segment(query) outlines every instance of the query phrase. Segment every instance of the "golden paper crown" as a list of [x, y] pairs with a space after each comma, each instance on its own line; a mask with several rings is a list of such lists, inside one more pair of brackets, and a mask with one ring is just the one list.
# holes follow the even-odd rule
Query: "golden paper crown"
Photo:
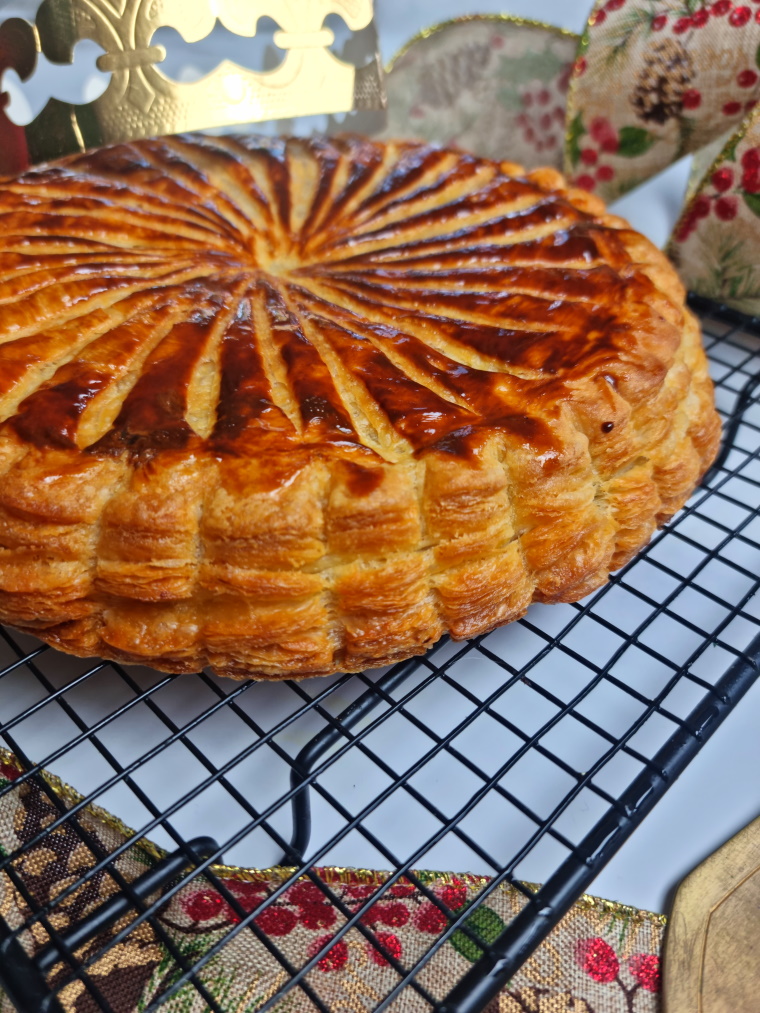
[[[40, 52], [53, 63], [72, 64], [74, 47], [81, 40], [90, 39], [106, 50], [97, 61], [98, 69], [112, 75], [106, 91], [92, 103], [73, 104], [53, 98], [26, 128], [12, 123], [3, 110], [9, 99], [4, 94], [0, 108], [0, 172], [18, 172], [33, 163], [103, 145], [145, 137], [273, 119], [384, 107], [385, 100], [379, 58], [361, 70], [336, 58], [328, 48], [334, 42], [334, 32], [322, 26], [327, 15], [338, 14], [353, 32], [369, 26], [373, 15], [372, 0], [44, 0], [33, 23], [17, 17], [0, 24], [0, 74], [13, 67], [23, 82], [33, 74]], [[278, 69], [260, 74], [225, 60], [211, 73], [195, 83], [176, 83], [159, 71], [167, 50], [151, 42], [158, 28], [174, 27], [188, 44], [199, 41], [211, 33], [217, 21], [233, 33], [250, 38], [256, 34], [258, 20], [265, 15], [274, 19], [281, 29], [274, 34], [274, 44], [287, 52]]]

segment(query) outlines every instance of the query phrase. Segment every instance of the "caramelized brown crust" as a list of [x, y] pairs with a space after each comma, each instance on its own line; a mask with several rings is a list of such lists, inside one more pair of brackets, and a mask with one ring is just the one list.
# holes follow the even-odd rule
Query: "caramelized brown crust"
[[684, 502], [716, 453], [719, 429], [698, 328], [673, 269], [652, 245], [550, 169], [534, 172], [424, 145], [190, 137], [122, 146], [37, 169], [0, 186], [0, 618], [65, 650], [181, 672], [210, 667], [231, 677], [307, 676], [384, 665], [423, 651], [445, 633], [468, 638], [521, 616], [532, 601], [574, 601], [604, 583]]

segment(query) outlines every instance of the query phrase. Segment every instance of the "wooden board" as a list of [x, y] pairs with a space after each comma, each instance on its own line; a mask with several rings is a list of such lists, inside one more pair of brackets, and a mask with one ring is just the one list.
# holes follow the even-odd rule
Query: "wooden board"
[[664, 1013], [758, 1013], [760, 1009], [760, 818], [758, 818], [703, 863], [684, 880], [677, 893], [666, 939], [663, 974]]

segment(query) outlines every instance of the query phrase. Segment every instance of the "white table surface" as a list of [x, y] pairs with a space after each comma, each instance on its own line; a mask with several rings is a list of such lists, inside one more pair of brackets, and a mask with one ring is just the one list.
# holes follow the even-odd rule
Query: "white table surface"
[[[672, 891], [683, 876], [712, 851], [759, 814], [758, 772], [760, 768], [760, 684], [756, 684], [661, 802], [595, 881], [591, 890], [599, 895], [656, 911], [667, 910]], [[386, 59], [420, 29], [450, 17], [473, 12], [509, 13], [545, 20], [580, 32], [589, 7], [587, 0], [478, 0], [477, 4], [463, 0], [376, 0], [376, 17], [383, 55]], [[687, 166], [681, 164], [617, 203], [616, 209], [656, 242], [664, 242], [678, 209], [685, 184]], [[23, 2], [5, 5], [3, 13], [27, 13], [36, 5]], [[541, 868], [534, 868], [531, 877], [540, 878]]]

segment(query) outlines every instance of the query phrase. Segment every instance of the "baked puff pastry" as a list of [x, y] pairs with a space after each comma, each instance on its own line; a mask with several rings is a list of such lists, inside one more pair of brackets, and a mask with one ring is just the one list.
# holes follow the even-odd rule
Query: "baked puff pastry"
[[683, 288], [663, 255], [591, 195], [570, 187], [555, 170], [535, 171], [418, 143], [376, 143], [358, 138], [304, 141], [190, 136], [125, 145], [53, 163], [0, 183], [0, 620], [67, 651], [187, 673], [205, 666], [230, 678], [305, 677], [384, 665], [421, 653], [445, 633], [466, 639], [522, 616], [531, 602], [573, 602], [606, 582], [686, 500], [715, 455], [720, 430], [696, 320], [685, 308]]

